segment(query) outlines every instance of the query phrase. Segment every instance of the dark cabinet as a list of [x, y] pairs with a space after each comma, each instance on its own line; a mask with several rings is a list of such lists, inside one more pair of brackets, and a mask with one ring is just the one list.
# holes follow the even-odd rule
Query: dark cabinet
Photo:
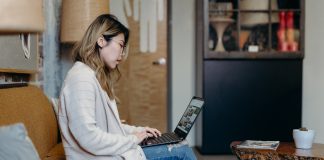
[[[250, 139], [255, 140], [269, 140], [292, 141], [292, 129], [301, 127], [302, 95], [302, 62], [304, 55], [304, 15], [303, 0], [290, 1], [282, 0], [263, 0], [253, 1], [257, 4], [262, 1], [267, 3], [267, 7], [262, 9], [248, 8], [240, 6], [252, 0], [197, 0], [197, 33], [196, 51], [197, 59], [197, 95], [204, 97], [205, 105], [202, 113], [197, 122], [196, 129], [196, 142], [198, 150], [203, 154], [224, 154], [231, 153], [229, 144], [233, 141]], [[293, 23], [294, 41], [288, 40], [287, 27], [285, 27], [285, 42], [280, 41], [280, 13], [293, 14]], [[266, 22], [247, 27], [248, 19], [257, 15], [267, 17]], [[215, 31], [215, 26], [211, 25], [216, 21], [220, 26], [220, 23], [229, 23], [219, 31]], [[242, 42], [242, 34], [249, 29], [249, 36], [246, 41]], [[223, 19], [215, 18], [215, 14], [223, 16]], [[291, 46], [281, 46], [289, 42]], [[219, 34], [222, 34], [222, 38], [218, 38]], [[226, 3], [221, 5], [216, 3]]]
[[220, 61], [206, 60], [204, 63], [203, 97], [205, 98], [205, 106], [202, 114], [202, 118], [197, 122], [199, 131], [197, 136], [201, 138], [198, 148], [203, 154], [217, 154], [230, 153], [229, 143], [236, 140], [244, 140], [248, 139], [257, 140], [269, 140], [292, 141], [292, 129], [299, 128], [301, 124], [302, 66], [301, 61], [297, 60], [268, 60], [252, 61], [248, 60], [242, 61], [226, 60]]

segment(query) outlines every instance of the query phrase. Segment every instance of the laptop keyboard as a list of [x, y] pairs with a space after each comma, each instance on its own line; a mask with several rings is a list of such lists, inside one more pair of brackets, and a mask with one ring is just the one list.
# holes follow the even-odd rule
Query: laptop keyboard
[[181, 139], [174, 133], [164, 133], [159, 137], [150, 137], [145, 140], [143, 140], [142, 144], [141, 142], [141, 146], [144, 146], [158, 144], [166, 144], [173, 143], [181, 141]]

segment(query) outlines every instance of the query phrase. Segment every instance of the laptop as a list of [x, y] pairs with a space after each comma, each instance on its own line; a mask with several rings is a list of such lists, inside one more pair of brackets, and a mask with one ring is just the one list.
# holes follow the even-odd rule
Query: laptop
[[204, 103], [204, 101], [202, 98], [194, 96], [191, 100], [188, 106], [177, 125], [173, 132], [169, 133], [164, 133], [159, 137], [150, 137], [144, 140], [139, 144], [142, 148], [146, 147], [159, 145], [166, 144], [170, 144], [180, 142], [184, 140], [187, 136], [194, 123], [200, 112]]

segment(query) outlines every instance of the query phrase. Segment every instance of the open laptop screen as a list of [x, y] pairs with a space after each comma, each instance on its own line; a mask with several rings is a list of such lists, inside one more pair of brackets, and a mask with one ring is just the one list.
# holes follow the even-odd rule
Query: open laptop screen
[[182, 117], [179, 122], [175, 130], [176, 133], [178, 134], [179, 131], [183, 133], [180, 133], [181, 137], [185, 138], [189, 132], [195, 121], [200, 112], [204, 102], [203, 99], [197, 97], [193, 97], [188, 106]]

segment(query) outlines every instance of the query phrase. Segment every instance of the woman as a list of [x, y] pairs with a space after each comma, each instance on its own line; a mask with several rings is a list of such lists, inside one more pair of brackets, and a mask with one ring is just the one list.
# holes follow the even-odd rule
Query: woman
[[60, 104], [58, 116], [65, 153], [68, 160], [81, 160], [88, 159], [92, 160], [129, 159], [135, 160], [154, 159], [168, 159], [172, 158], [181, 159], [196, 159], [192, 151], [187, 145], [183, 145], [147, 147], [143, 150], [138, 144], [142, 142], [145, 138], [154, 136], [156, 137], [162, 134], [156, 129], [148, 127], [138, 127], [121, 124], [116, 103], [116, 96], [114, 92], [114, 84], [120, 76], [118, 65], [126, 56], [125, 48], [127, 44], [129, 35], [129, 30], [117, 20], [117, 18], [109, 14], [105, 14], [99, 16], [91, 23], [81, 41], [76, 44], [73, 51], [73, 58], [75, 63], [68, 73], [62, 87], [60, 98]]

